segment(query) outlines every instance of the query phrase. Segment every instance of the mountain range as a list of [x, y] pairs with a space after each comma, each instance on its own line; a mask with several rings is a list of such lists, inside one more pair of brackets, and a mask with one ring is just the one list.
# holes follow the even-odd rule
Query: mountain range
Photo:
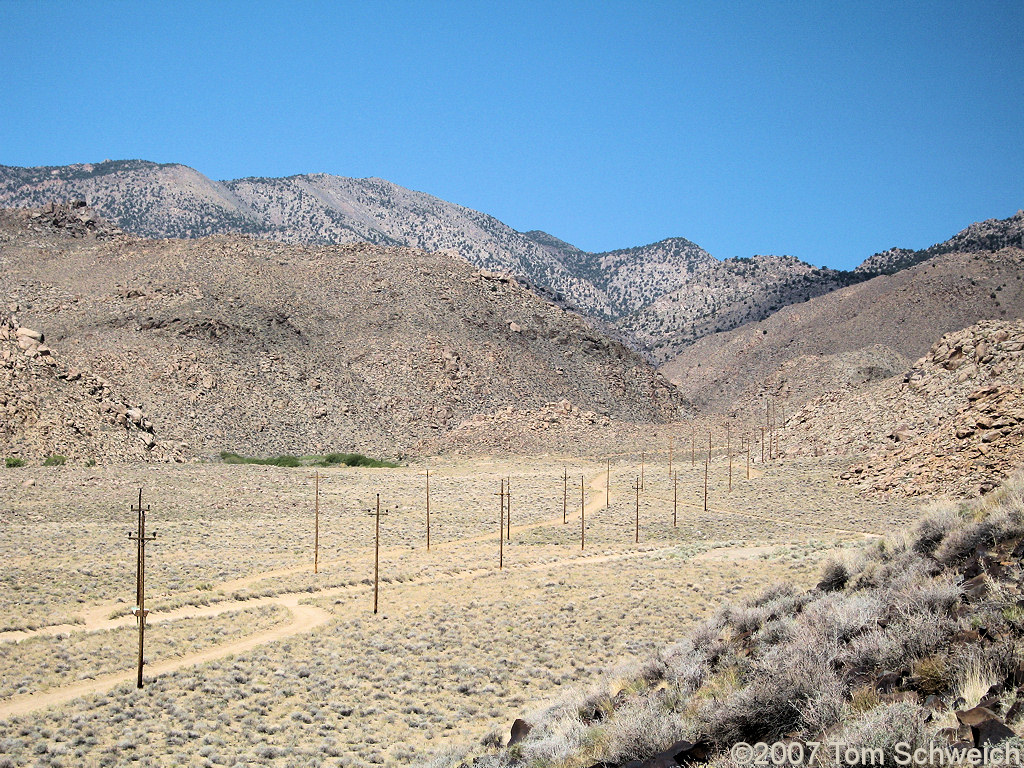
[[[728, 334], [768, 319], [783, 309], [850, 289], [880, 277], [892, 276], [951, 253], [986, 253], [1024, 245], [1024, 214], [973, 224], [946, 241], [921, 250], [895, 248], [870, 256], [852, 272], [815, 267], [791, 256], [760, 255], [720, 260], [683, 237], [604, 253], [589, 253], [543, 231], [518, 232], [492, 216], [375, 178], [357, 179], [321, 174], [215, 181], [184, 165], [125, 160], [63, 166], [27, 168], [0, 166], [0, 207], [40, 207], [55, 201], [84, 199], [99, 215], [126, 231], [147, 238], [194, 238], [217, 234], [239, 234], [265, 240], [314, 245], [362, 243], [452, 253], [480, 269], [512, 275], [545, 298], [582, 315], [601, 332], [628, 344], [680, 381], [679, 371], [710, 347], [717, 350], [730, 343]], [[967, 311], [961, 319], [966, 323], [1001, 316]], [[924, 338], [912, 349], [900, 349], [901, 356], [923, 353]], [[942, 333], [955, 328], [947, 323], [938, 324]], [[762, 348], [767, 339], [755, 339], [749, 343]], [[777, 344], [766, 359], [779, 357]]]
[[814, 267], [791, 257], [759, 256], [721, 261], [685, 238], [672, 238], [647, 245], [602, 253], [589, 253], [542, 231], [518, 232], [491, 216], [377, 178], [357, 179], [321, 174], [214, 181], [188, 166], [130, 160], [52, 167], [25, 168], [0, 166], [0, 207], [34, 207], [81, 198], [106, 219], [132, 234], [153, 238], [187, 238], [232, 233], [285, 242], [315, 244], [365, 243], [455, 252], [474, 266], [513, 274], [543, 294], [581, 312], [607, 328], [617, 327], [626, 341], [655, 360], [666, 360], [702, 336], [765, 317], [777, 308], [827, 292], [869, 276], [865, 271], [853, 273]]

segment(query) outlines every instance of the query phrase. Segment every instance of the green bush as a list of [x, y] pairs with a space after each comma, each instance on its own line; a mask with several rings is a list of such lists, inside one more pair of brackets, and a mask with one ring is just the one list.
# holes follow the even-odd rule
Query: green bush
[[5, 464], [7, 468], [15, 468], [24, 466], [24, 462], [21, 458], [13, 457], [7, 457], [5, 460]]
[[62, 455], [58, 454], [53, 454], [48, 456], [44, 462], [42, 466], [63, 466], [66, 462], [66, 457]]
[[227, 464], [246, 464], [269, 465], [283, 467], [297, 467], [301, 466], [300, 460], [296, 457], [292, 455], [285, 455], [267, 458], [245, 457], [234, 453], [223, 451], [220, 458]]
[[333, 466], [342, 465], [354, 467], [394, 468], [400, 466], [395, 463], [381, 460], [377, 460], [358, 453], [331, 453], [323, 457], [322, 461], [318, 462], [320, 466]]

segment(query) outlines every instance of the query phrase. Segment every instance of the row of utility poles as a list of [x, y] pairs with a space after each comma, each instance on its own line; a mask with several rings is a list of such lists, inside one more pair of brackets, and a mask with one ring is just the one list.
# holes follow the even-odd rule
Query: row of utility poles
[[[138, 619], [137, 687], [142, 689], [146, 619], [149, 612], [145, 607], [145, 546], [156, 539], [156, 533], [146, 534], [146, 514], [151, 507], [142, 505], [142, 489], [139, 489], [137, 506], [131, 507], [137, 516], [136, 530], [128, 534], [128, 539], [136, 543], [136, 604], [131, 613]], [[764, 425], [759, 427], [762, 464], [777, 458], [780, 454], [778, 428], [785, 427], [785, 409], [782, 405], [781, 420], [777, 416], [777, 407], [774, 399], [766, 400]], [[506, 477], [501, 479], [500, 499], [499, 534], [499, 571], [504, 568], [504, 543], [512, 538], [511, 499], [511, 478]], [[390, 514], [390, 510], [381, 511], [380, 494], [376, 494], [376, 509], [366, 511], [375, 518], [373, 613], [378, 614], [379, 598], [380, 518]], [[646, 451], [641, 451], [640, 471], [631, 487], [635, 494], [634, 542], [640, 543], [640, 493], [646, 489]], [[313, 573], [319, 572], [319, 523], [321, 474], [317, 471], [309, 478], [314, 480], [314, 512]], [[678, 474], [674, 468], [674, 437], [670, 437], [668, 449], [668, 472], [672, 480], [673, 500], [673, 528], [678, 526]], [[580, 475], [580, 548], [586, 550], [586, 506], [585, 477]], [[431, 550], [430, 473], [428, 468], [425, 473], [426, 549]], [[707, 454], [704, 462], [703, 509], [708, 512], [708, 491], [709, 469], [713, 450], [712, 435], [709, 430]], [[728, 464], [728, 490], [732, 492], [733, 474], [732, 429], [730, 424], [726, 430], [726, 449]], [[740, 452], [746, 454], [746, 479], [750, 479], [753, 438], [740, 437]], [[568, 524], [568, 503], [569, 475], [566, 467], [563, 472], [563, 524]], [[606, 458], [605, 489], [605, 508], [610, 507], [611, 461]], [[691, 467], [696, 465], [696, 431], [691, 425]]]

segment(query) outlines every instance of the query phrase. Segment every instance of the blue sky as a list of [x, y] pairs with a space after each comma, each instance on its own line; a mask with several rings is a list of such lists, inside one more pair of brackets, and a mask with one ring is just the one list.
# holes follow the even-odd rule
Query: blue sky
[[542, 229], [588, 250], [608, 250], [683, 235], [720, 257], [786, 252], [817, 264], [847, 267], [888, 246], [924, 247], [979, 219], [1009, 216], [1024, 206], [1024, 2], [977, 2], [737, 3], [633, 2], [81, 3], [0, 2], [0, 165], [51, 165], [126, 158], [185, 163], [215, 179], [325, 172], [348, 176], [378, 176], [494, 215], [517, 229]]

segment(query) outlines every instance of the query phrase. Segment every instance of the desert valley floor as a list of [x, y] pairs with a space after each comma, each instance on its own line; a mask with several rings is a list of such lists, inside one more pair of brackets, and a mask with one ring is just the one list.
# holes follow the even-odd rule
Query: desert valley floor
[[[850, 460], [809, 457], [752, 465], [749, 480], [744, 457], [733, 459], [731, 492], [727, 458], [717, 455], [710, 464], [708, 511], [704, 510], [704, 462], [676, 450], [673, 467], [678, 474], [676, 526], [667, 451], [646, 454], [637, 544], [634, 484], [640, 472], [640, 453], [610, 456], [610, 478], [603, 458], [533, 456], [415, 461], [398, 469], [327, 468], [320, 471], [319, 573], [313, 574], [314, 469], [208, 463], [106, 467], [27, 467], [0, 473], [4, 512], [0, 540], [0, 765], [229, 765], [386, 765], [424, 762], [460, 744], [507, 740], [509, 724], [572, 686], [593, 684], [610, 665], [638, 663], [724, 603], [783, 579], [811, 586], [826, 556], [908, 527], [918, 514], [917, 501], [866, 499], [837, 480]], [[147, 549], [147, 608], [146, 687], [135, 689], [134, 546], [128, 539], [139, 487], [157, 538]], [[374, 504], [381, 497], [380, 613], [373, 615]], [[499, 558], [500, 482], [510, 482], [512, 526]], [[425, 486], [430, 469], [431, 549], [426, 548]], [[581, 550], [581, 481], [585, 503], [585, 548]], [[563, 471], [568, 477], [563, 522]]]

